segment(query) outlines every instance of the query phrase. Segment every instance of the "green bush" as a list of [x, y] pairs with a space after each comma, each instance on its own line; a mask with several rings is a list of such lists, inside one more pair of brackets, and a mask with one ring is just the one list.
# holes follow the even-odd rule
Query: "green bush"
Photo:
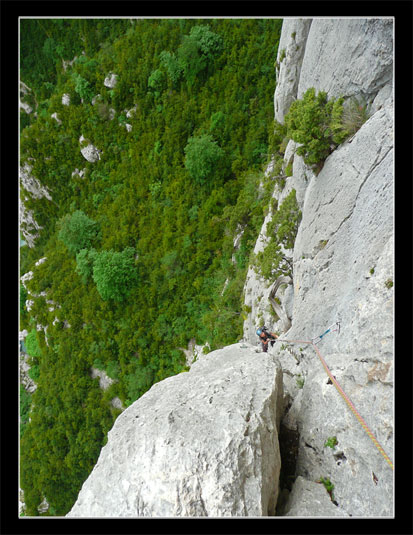
[[101, 359], [97, 358], [96, 358], [93, 363], [93, 367], [99, 370], [104, 370], [105, 368], [105, 367]]
[[26, 336], [25, 342], [26, 350], [27, 348], [27, 353], [32, 357], [39, 357], [42, 355], [38, 341], [37, 336], [37, 332], [35, 328], [33, 328], [30, 333]]
[[367, 120], [369, 116], [367, 105], [364, 104], [355, 98], [354, 97], [346, 101], [343, 105], [343, 111], [341, 116], [340, 121], [344, 130], [348, 136], [354, 135]]
[[151, 74], [148, 79], [148, 87], [155, 92], [155, 95], [159, 96], [160, 93], [163, 89], [165, 80], [163, 71], [156, 69]]
[[149, 389], [152, 384], [154, 376], [153, 371], [149, 367], [137, 366], [135, 371], [131, 374], [126, 377], [127, 391], [128, 399], [126, 404], [129, 405], [137, 399], [142, 395]]
[[74, 74], [73, 76], [75, 83], [75, 91], [85, 102], [90, 103], [94, 95], [93, 89], [87, 80], [80, 75]]
[[215, 33], [210, 30], [208, 25], [197, 25], [192, 28], [190, 32], [190, 38], [196, 42], [200, 50], [201, 54], [205, 56], [209, 60], [220, 53], [223, 47], [223, 41], [221, 37]]
[[203, 183], [212, 176], [217, 164], [224, 154], [224, 152], [208, 133], [203, 135], [189, 138], [187, 145], [184, 149], [185, 155], [185, 166], [192, 178], [199, 183]]
[[82, 210], [77, 210], [71, 214], [67, 214], [59, 221], [58, 226], [59, 230], [58, 237], [66, 246], [72, 254], [76, 254], [82, 249], [90, 248], [100, 237], [100, 231], [98, 223], [89, 218]]
[[37, 383], [40, 375], [39, 365], [35, 364], [37, 365], [34, 365], [29, 369], [28, 374], [31, 379]]
[[296, 152], [303, 157], [305, 162], [309, 165], [316, 165], [324, 161], [334, 148], [343, 141], [348, 135], [341, 121], [343, 110], [343, 98], [328, 101], [326, 92], [321, 91], [316, 95], [315, 88], [309, 88], [304, 94], [302, 99], [294, 101], [285, 117], [285, 122], [288, 137], [301, 144]]
[[115, 361], [111, 361], [107, 363], [106, 371], [107, 375], [112, 379], [118, 380], [119, 379], [120, 369], [119, 363]]
[[121, 252], [110, 250], [97, 253], [93, 265], [93, 279], [96, 284], [99, 293], [103, 300], [112, 299], [116, 301], [121, 301], [125, 299], [134, 285], [137, 281], [137, 272], [134, 260], [134, 248], [128, 247]]
[[338, 443], [337, 438], [334, 436], [330, 437], [329, 437], [324, 444], [324, 447], [329, 447], [333, 450]]

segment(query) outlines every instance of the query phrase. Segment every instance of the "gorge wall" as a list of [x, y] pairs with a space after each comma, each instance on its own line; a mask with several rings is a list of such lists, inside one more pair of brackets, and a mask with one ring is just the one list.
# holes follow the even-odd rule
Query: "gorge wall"
[[[256, 328], [264, 323], [284, 339], [309, 339], [324, 332], [335, 321], [340, 320], [341, 332], [328, 334], [318, 345], [332, 372], [368, 424], [387, 454], [393, 459], [393, 39], [392, 19], [285, 19], [277, 56], [277, 87], [275, 93], [275, 118], [282, 123], [291, 103], [311, 87], [328, 92], [328, 97], [356, 97], [369, 108], [369, 118], [355, 134], [331, 153], [317, 177], [295, 152], [296, 144], [290, 140], [285, 152], [285, 164], [292, 160], [292, 175], [286, 179], [284, 190], [274, 189], [274, 198], [280, 203], [294, 188], [303, 215], [293, 250], [289, 251], [293, 261], [292, 279], [279, 285], [276, 294], [284, 315], [275, 323], [268, 297], [275, 281], [262, 280], [250, 267], [245, 284], [245, 304], [250, 311], [244, 325], [244, 342], [199, 357], [190, 370], [156, 384], [119, 416], [108, 436], [108, 441], [68, 516], [264, 516], [277, 514], [292, 516], [393, 516], [393, 472], [357, 421], [331, 382], [311, 346], [276, 343], [268, 354], [256, 353]], [[294, 485], [280, 484], [281, 460], [279, 438], [282, 429], [297, 436]], [[256, 252], [265, 248], [268, 214], [257, 242]], [[321, 478], [335, 485], [330, 496], [319, 482]]]

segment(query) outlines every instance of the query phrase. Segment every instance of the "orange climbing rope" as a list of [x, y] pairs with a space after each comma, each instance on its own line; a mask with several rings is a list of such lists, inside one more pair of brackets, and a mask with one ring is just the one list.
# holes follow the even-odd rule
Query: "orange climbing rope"
[[[394, 470], [394, 466], [391, 460], [367, 425], [365, 421], [360, 414], [350, 399], [345, 393], [340, 385], [329, 369], [316, 344], [313, 340], [291, 340], [277, 339], [277, 341], [293, 343], [311, 344], [316, 352], [326, 372], [336, 388], [347, 404], [352, 412], [359, 422], [369, 437], [392, 469]], [[327, 332], [331, 332], [329, 328], [324, 334], [319, 337], [317, 337], [319, 342]]]

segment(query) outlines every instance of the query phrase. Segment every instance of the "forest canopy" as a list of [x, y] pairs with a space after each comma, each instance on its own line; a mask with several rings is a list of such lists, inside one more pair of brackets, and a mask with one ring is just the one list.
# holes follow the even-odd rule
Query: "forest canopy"
[[[96, 462], [108, 432], [120, 411], [110, 403], [116, 396], [126, 408], [156, 382], [187, 369], [183, 350], [191, 339], [215, 349], [236, 341], [243, 335], [242, 294], [248, 264], [274, 188], [273, 179], [263, 174], [274, 144], [273, 97], [275, 86], [274, 69], [282, 21], [274, 19], [21, 19], [20, 24], [20, 78], [33, 92], [34, 113], [20, 112], [20, 165], [30, 164], [31, 172], [50, 193], [53, 199], [37, 198], [20, 189], [21, 200], [42, 228], [33, 248], [21, 247], [20, 275], [33, 271], [20, 298], [34, 300], [30, 310], [21, 303], [20, 328], [29, 330], [28, 344], [36, 370], [36, 389], [30, 400], [23, 394], [24, 420], [20, 444], [20, 485], [24, 492], [26, 515], [39, 515], [38, 507], [45, 497], [50, 507], [45, 515], [65, 515], [72, 506], [81, 487]], [[89, 371], [97, 365], [116, 381], [105, 391]], [[80, 150], [89, 143], [100, 151], [96, 162], [87, 161]], [[111, 88], [104, 80], [115, 73], [117, 82]], [[242, 237], [234, 251], [234, 239], [242, 229]]]

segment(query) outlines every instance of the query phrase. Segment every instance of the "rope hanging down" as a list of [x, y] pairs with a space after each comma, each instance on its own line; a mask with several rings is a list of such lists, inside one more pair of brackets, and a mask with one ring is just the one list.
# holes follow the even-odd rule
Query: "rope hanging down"
[[[352, 412], [376, 447], [389, 465], [394, 471], [394, 466], [391, 460], [367, 425], [365, 421], [360, 414], [350, 399], [345, 393], [340, 385], [328, 367], [316, 344], [329, 332], [340, 331], [340, 322], [337, 322], [333, 324], [321, 335], [310, 340], [293, 340], [277, 339], [277, 341], [290, 343], [311, 344], [318, 356], [324, 368], [330, 379], [338, 391], [345, 401]], [[337, 328], [332, 330], [332, 329], [337, 324]]]

